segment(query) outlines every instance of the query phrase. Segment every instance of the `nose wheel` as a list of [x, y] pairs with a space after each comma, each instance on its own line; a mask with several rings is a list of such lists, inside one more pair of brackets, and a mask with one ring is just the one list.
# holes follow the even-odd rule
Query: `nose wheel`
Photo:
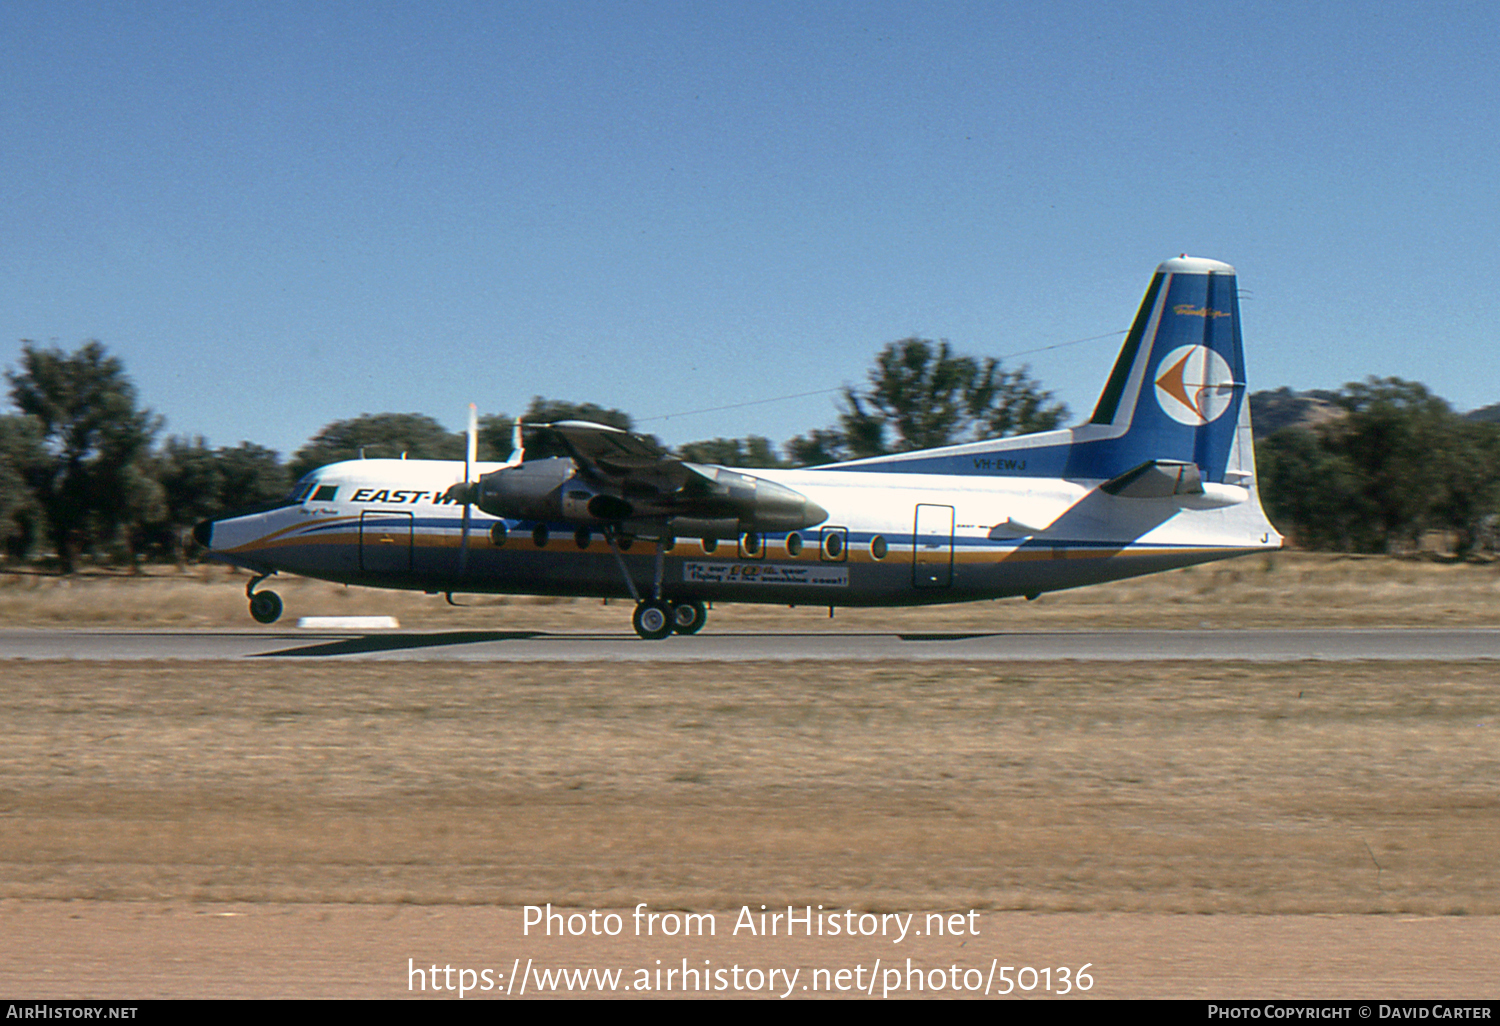
[[283, 601], [274, 591], [255, 592], [255, 587], [271, 575], [263, 574], [252, 579], [247, 586], [246, 593], [249, 600], [249, 608], [252, 618], [262, 624], [271, 624], [279, 619], [283, 611]]
[[261, 624], [270, 624], [279, 619], [283, 611], [283, 602], [275, 592], [259, 592], [251, 596], [250, 603], [250, 612], [252, 617]]

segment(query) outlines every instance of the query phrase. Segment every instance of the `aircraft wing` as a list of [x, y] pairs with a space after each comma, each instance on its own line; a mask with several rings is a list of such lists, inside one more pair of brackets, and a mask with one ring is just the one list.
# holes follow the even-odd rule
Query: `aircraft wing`
[[552, 432], [585, 475], [593, 479], [630, 486], [627, 490], [649, 489], [658, 493], [677, 491], [688, 482], [693, 473], [689, 464], [674, 457], [648, 437], [606, 425], [583, 421], [562, 421], [532, 427]]
[[650, 438], [605, 425], [581, 421], [565, 421], [532, 427], [549, 432], [559, 440], [577, 468], [579, 476], [602, 494], [590, 501], [590, 516], [607, 519], [646, 518], [680, 518], [688, 520], [734, 520], [748, 529], [793, 530], [826, 520], [827, 511], [794, 490], [765, 479], [715, 466], [694, 464], [676, 458]]

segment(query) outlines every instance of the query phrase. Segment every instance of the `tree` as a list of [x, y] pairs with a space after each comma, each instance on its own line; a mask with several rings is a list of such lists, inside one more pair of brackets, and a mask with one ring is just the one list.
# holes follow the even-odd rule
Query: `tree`
[[155, 475], [163, 491], [162, 516], [147, 532], [146, 544], [173, 559], [180, 560], [183, 554], [185, 529], [202, 520], [215, 517], [223, 511], [220, 500], [223, 476], [217, 460], [201, 435], [191, 440], [177, 437], [168, 438], [157, 454], [155, 461]]
[[1374, 517], [1381, 550], [1401, 545], [1414, 546], [1421, 531], [1428, 526], [1431, 512], [1445, 485], [1441, 454], [1446, 453], [1456, 416], [1444, 400], [1431, 394], [1422, 384], [1395, 378], [1371, 377], [1362, 383], [1347, 384], [1338, 401], [1349, 416], [1327, 426], [1323, 436], [1333, 450], [1345, 458], [1359, 477], [1362, 498]]
[[1256, 446], [1256, 457], [1262, 497], [1270, 520], [1289, 535], [1302, 547], [1343, 551], [1375, 549], [1381, 545], [1363, 494], [1358, 470], [1344, 456], [1332, 450], [1318, 431], [1302, 428], [1285, 428]]
[[0, 541], [12, 559], [22, 559], [34, 543], [42, 527], [41, 508], [34, 498], [29, 482], [46, 461], [47, 456], [41, 440], [40, 428], [35, 418], [18, 415], [0, 416]]
[[1002, 371], [997, 360], [986, 358], [970, 404], [978, 408], [975, 416], [978, 427], [976, 438], [997, 438], [1052, 430], [1062, 426], [1068, 416], [1067, 405], [1055, 401], [1053, 393], [1042, 389], [1025, 367], [1012, 371]]
[[58, 348], [43, 349], [24, 341], [19, 371], [7, 371], [12, 401], [19, 411], [35, 419], [46, 456], [29, 476], [32, 491], [45, 516], [63, 573], [74, 571], [76, 545], [117, 539], [121, 527], [150, 517], [153, 505], [161, 501], [160, 489], [143, 466], [160, 421], [151, 411], [137, 407], [136, 391], [118, 359], [108, 356], [100, 342], [90, 340], [71, 355]]
[[1257, 447], [1263, 497], [1270, 517], [1307, 547], [1374, 552], [1412, 548], [1425, 530], [1440, 528], [1457, 532], [1460, 555], [1472, 549], [1500, 508], [1500, 425], [1462, 418], [1419, 383], [1398, 378], [1371, 378], [1322, 395], [1339, 414], [1331, 418], [1320, 411], [1312, 426], [1281, 429]]
[[779, 457], [772, 443], [765, 437], [753, 435], [742, 439], [719, 438], [688, 443], [679, 448], [679, 454], [683, 459], [697, 463], [746, 468], [778, 468], [787, 466], [786, 462]]
[[411, 459], [464, 459], [465, 441], [462, 433], [451, 433], [433, 418], [422, 414], [403, 414], [383, 413], [334, 422], [323, 429], [293, 456], [288, 468], [291, 478], [297, 480], [307, 473], [327, 464], [356, 458], [399, 458], [404, 454]]
[[276, 500], [289, 492], [293, 479], [287, 466], [282, 463], [276, 451], [248, 442], [243, 442], [234, 447], [222, 447], [216, 450], [215, 458], [222, 477], [219, 499], [222, 509], [228, 510], [259, 505]]
[[1054, 429], [1067, 417], [1067, 410], [1022, 369], [1006, 372], [994, 357], [982, 360], [954, 353], [951, 344], [912, 337], [891, 343], [878, 352], [865, 389], [845, 388], [838, 428], [795, 438], [787, 447], [802, 465], [938, 447], [969, 441]]
[[[852, 452], [859, 456], [937, 447], [951, 443], [973, 417], [969, 414], [970, 398], [981, 368], [972, 357], [955, 357], [948, 341], [935, 344], [925, 339], [909, 338], [884, 346], [869, 374], [869, 387], [863, 394], [847, 387], [844, 394], [846, 408], [839, 421]], [[895, 439], [886, 437], [893, 429]]]
[[796, 436], [787, 442], [785, 447], [792, 465], [802, 467], [819, 466], [842, 461], [852, 458], [845, 443], [844, 436], [838, 429], [813, 429], [805, 435]]
[[1475, 549], [1486, 528], [1500, 511], [1500, 423], [1456, 417], [1450, 427], [1448, 442], [1439, 456], [1443, 474], [1443, 486], [1433, 505], [1434, 524], [1457, 532], [1456, 553], [1464, 557]]

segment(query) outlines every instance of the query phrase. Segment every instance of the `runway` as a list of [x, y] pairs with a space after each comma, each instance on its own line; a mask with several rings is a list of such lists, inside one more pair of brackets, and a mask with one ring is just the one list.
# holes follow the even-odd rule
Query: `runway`
[[617, 661], [664, 662], [799, 660], [851, 661], [894, 660], [1034, 661], [1045, 660], [1149, 661], [1167, 659], [1287, 662], [1305, 660], [1500, 660], [1500, 629], [1326, 629], [1035, 631], [926, 633], [866, 632], [797, 632], [711, 633], [647, 643], [628, 633], [469, 630], [405, 631], [94, 629], [0, 629], [0, 659], [140, 660], [333, 659], [344, 660], [498, 662], [522, 661], [585, 662]]

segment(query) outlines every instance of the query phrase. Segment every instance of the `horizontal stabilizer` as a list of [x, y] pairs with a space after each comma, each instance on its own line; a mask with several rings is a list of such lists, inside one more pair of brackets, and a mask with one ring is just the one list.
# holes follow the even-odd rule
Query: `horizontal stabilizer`
[[1192, 462], [1166, 460], [1154, 460], [1142, 464], [1104, 483], [1100, 488], [1107, 493], [1123, 498], [1162, 498], [1181, 495], [1202, 495], [1204, 490], [1200, 468]]
[[1238, 484], [1204, 482], [1199, 468], [1195, 463], [1166, 460], [1155, 460], [1140, 465], [1104, 483], [1099, 489], [1114, 496], [1131, 499], [1172, 499], [1180, 506], [1199, 509], [1228, 507], [1247, 501], [1251, 494], [1249, 489]]

